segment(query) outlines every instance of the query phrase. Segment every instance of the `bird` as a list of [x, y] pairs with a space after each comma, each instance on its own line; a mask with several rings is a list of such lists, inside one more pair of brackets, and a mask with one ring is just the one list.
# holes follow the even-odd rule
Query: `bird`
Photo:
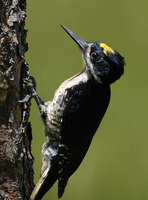
[[63, 82], [56, 91], [52, 101], [45, 102], [37, 95], [35, 87], [36, 83], [34, 78], [30, 76], [30, 80], [25, 80], [24, 82], [29, 89], [29, 94], [21, 102], [25, 102], [34, 97], [40, 110], [40, 115], [45, 126], [45, 133], [47, 140], [42, 147], [42, 166], [40, 178], [34, 189], [30, 198], [32, 200], [40, 200], [58, 179], [58, 198], [62, 197], [69, 178], [77, 169], [80, 165], [88, 150], [94, 135], [96, 132], [109, 105], [111, 93], [110, 85], [120, 78], [123, 75], [125, 62], [123, 57], [115, 50], [104, 43], [98, 42], [86, 42], [66, 27], [62, 25], [61, 26], [77, 44], [81, 52], [84, 65], [84, 70]]

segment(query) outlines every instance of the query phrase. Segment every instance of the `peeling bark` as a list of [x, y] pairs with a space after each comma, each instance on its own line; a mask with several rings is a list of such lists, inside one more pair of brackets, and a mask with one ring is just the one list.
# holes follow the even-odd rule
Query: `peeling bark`
[[18, 100], [23, 98], [27, 92], [25, 87], [23, 87], [22, 82], [23, 78], [29, 78], [29, 73], [28, 66], [25, 60], [24, 54], [28, 50], [28, 46], [26, 40], [27, 31], [24, 29], [26, 13], [26, 0], [0, 0], [0, 69], [0, 199], [19, 199], [28, 200], [34, 186], [33, 179], [33, 157], [31, 154], [31, 139], [32, 141], [31, 125], [28, 121], [30, 110], [30, 103], [24, 104], [18, 104]]

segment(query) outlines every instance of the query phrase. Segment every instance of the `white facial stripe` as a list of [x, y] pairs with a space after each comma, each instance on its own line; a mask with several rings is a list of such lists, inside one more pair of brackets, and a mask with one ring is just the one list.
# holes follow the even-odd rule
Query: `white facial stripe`
[[89, 66], [90, 70], [90, 71], [92, 75], [96, 81], [97, 82], [102, 83], [101, 79], [97, 76], [93, 68], [93, 65], [91, 61], [90, 62], [90, 57], [91, 45], [94, 43], [90, 43], [88, 48], [87, 49], [86, 55], [87, 53], [86, 58], [87, 65], [86, 63], [87, 66], [85, 67]]
[[87, 61], [88, 64], [90, 68], [90, 71], [94, 78], [97, 82], [102, 83], [101, 79], [97, 76], [93, 68], [93, 65], [90, 60], [90, 57], [88, 57], [90, 55], [87, 55]]

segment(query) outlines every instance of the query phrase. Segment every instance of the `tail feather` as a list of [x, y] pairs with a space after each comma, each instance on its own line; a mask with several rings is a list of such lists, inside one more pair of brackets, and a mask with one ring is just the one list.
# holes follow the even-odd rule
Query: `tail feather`
[[55, 165], [54, 166], [50, 168], [50, 171], [48, 167], [42, 175], [35, 187], [30, 198], [30, 200], [41, 200], [42, 198], [45, 194], [52, 186], [56, 181], [58, 178], [58, 167], [59, 166]]

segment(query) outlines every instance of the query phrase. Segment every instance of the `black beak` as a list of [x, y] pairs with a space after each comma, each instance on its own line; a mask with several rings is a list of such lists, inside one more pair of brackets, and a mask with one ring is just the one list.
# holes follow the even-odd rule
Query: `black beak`
[[88, 45], [88, 43], [83, 40], [78, 36], [67, 28], [65, 26], [61, 25], [61, 26], [70, 36], [79, 46], [82, 51], [82, 52], [86, 52]]

